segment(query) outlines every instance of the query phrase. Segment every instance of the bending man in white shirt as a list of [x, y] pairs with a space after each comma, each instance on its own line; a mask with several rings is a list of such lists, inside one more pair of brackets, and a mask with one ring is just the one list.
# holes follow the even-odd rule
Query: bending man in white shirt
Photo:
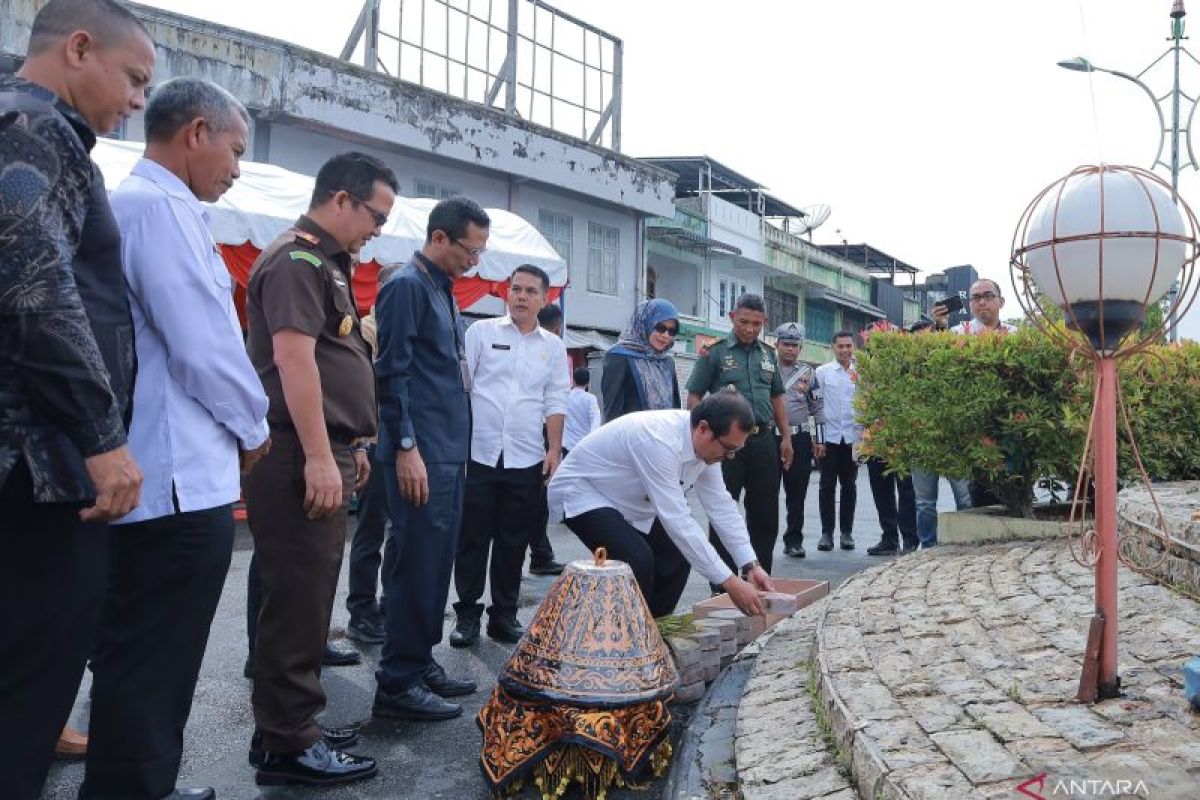
[[210, 234], [203, 201], [214, 202], [239, 178], [238, 162], [246, 147], [249, 117], [240, 103], [221, 87], [199, 79], [181, 78], [159, 85], [145, 111], [146, 153], [112, 195], [111, 204], [121, 231], [121, 257], [133, 316], [138, 363], [129, 446], [145, 474], [140, 506], [113, 525], [110, 549], [110, 583], [99, 640], [92, 659], [94, 687], [86, 771], [80, 797], [155, 800], [174, 794], [186, 723], [211, 624], [230, 564], [235, 530], [231, 504], [240, 496], [239, 465], [247, 470], [268, 451], [267, 396], [245, 350], [234, 307], [231, 277]]
[[[773, 590], [769, 577], [756, 560], [745, 522], [725, 487], [719, 464], [741, 450], [756, 422], [748, 402], [734, 391], [724, 390], [706, 397], [690, 411], [663, 410], [632, 413], [614, 420], [582, 439], [550, 482], [550, 507], [565, 509], [565, 523], [589, 549], [605, 546], [609, 557], [629, 563], [654, 617], [672, 614], [693, 566], [709, 582], [723, 587], [737, 607], [748, 615], [763, 613], [759, 592]], [[737, 576], [722, 561], [691, 513], [685, 494], [692, 488], [718, 536], [740, 568]]]

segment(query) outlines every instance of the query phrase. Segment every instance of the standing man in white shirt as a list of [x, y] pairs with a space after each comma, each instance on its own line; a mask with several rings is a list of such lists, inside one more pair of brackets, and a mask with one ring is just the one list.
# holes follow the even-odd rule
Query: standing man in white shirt
[[[672, 613], [685, 587], [692, 566], [712, 584], [724, 588], [738, 609], [749, 615], [763, 613], [759, 591], [773, 591], [773, 584], [755, 557], [746, 524], [726, 486], [719, 464], [734, 457], [745, 445], [756, 423], [750, 404], [735, 389], [723, 389], [702, 399], [690, 410], [661, 410], [630, 413], [608, 423], [583, 440], [572, 452], [550, 484], [550, 505], [564, 509], [565, 523], [589, 549], [605, 546], [609, 557], [629, 563], [654, 618]], [[739, 569], [736, 575], [724, 562], [692, 515], [685, 494], [693, 488], [710, 524]]]
[[855, 544], [852, 534], [856, 499], [856, 483], [859, 470], [854, 448], [861, 441], [863, 426], [857, 422], [854, 406], [857, 380], [857, 373], [853, 359], [855, 345], [853, 334], [847, 331], [835, 332], [832, 342], [835, 359], [816, 368], [816, 378], [823, 399], [825, 453], [820, 464], [819, 508], [823, 532], [816, 548], [821, 551], [832, 551], [835, 522], [835, 489], [841, 485], [840, 506], [837, 520], [840, 528], [840, 548], [853, 551]]
[[[474, 645], [479, 636], [485, 575], [490, 581], [492, 604], [488, 610], [487, 636], [505, 643], [516, 643], [524, 632], [517, 619], [517, 605], [524, 554], [535, 526], [540, 485], [554, 474], [560, 460], [568, 387], [567, 351], [561, 339], [538, 325], [538, 312], [545, 303], [551, 281], [543, 270], [533, 265], [520, 265], [510, 279], [505, 316], [472, 323], [466, 334], [466, 359], [471, 378], [472, 432], [463, 515], [454, 568], [457, 624], [449, 640], [453, 647]], [[548, 448], [543, 446], [542, 423], [547, 427]]]
[[582, 439], [602, 424], [602, 417], [597, 398], [588, 389], [590, 382], [590, 371], [583, 366], [574, 370], [572, 377], [574, 385], [568, 397], [563, 445], [565, 453], [573, 450]]
[[209, 231], [204, 202], [216, 201], [239, 176], [238, 162], [246, 149], [249, 117], [242, 105], [220, 86], [199, 79], [179, 78], [160, 85], [145, 108], [146, 153], [110, 198], [121, 233], [121, 258], [133, 315], [138, 366], [129, 443], [145, 475], [140, 506], [113, 525], [110, 552], [110, 587], [92, 667], [94, 683], [86, 773], [79, 797], [154, 800], [165, 797], [211, 798], [211, 790], [175, 791], [185, 729], [210, 627], [230, 564], [235, 528], [231, 505], [240, 495], [240, 471], [249, 470], [268, 450], [267, 396], [247, 356], [234, 307], [231, 278]]

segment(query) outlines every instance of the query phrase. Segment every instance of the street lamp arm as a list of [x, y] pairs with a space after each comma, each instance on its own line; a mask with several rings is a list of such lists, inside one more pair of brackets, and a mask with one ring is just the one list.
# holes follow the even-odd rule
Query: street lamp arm
[[[1159, 100], [1151, 89], [1137, 77], [1124, 72], [1091, 65], [1092, 70], [1107, 73], [1127, 80], [1135, 84], [1143, 90], [1152, 103], [1159, 122], [1159, 141], [1152, 168], [1160, 164], [1167, 131], [1166, 121]], [[1190, 124], [1189, 126], [1188, 146], [1190, 151], [1191, 147], [1190, 138]]]

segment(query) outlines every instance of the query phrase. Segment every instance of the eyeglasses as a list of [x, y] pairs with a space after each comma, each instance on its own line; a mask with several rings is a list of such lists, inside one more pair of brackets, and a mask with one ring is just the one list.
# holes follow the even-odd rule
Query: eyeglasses
[[659, 323], [654, 326], [653, 330], [658, 333], [662, 334], [666, 334], [673, 337], [678, 334], [678, 330], [677, 326], [671, 326], [663, 323]]
[[367, 210], [371, 214], [376, 227], [383, 227], [389, 218], [388, 214], [382, 212], [374, 208], [365, 200], [352, 194], [347, 193], [351, 198]]
[[985, 293], [971, 294], [969, 298], [971, 302], [987, 302], [995, 300], [1000, 296], [993, 292], [983, 292]]
[[454, 243], [465, 250], [472, 258], [478, 258], [482, 256], [482, 254], [486, 252], [486, 248], [477, 248], [469, 247], [458, 240], [451, 237], [447, 237]]
[[745, 442], [739, 445], [730, 445], [725, 442], [718, 436], [714, 436], [714, 440], [722, 447], [726, 455], [732, 455], [737, 453], [745, 446]]

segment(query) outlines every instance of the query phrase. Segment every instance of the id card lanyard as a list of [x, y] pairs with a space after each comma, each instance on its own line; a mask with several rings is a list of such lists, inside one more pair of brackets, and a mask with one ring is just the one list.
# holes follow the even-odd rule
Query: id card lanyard
[[438, 298], [450, 317], [452, 331], [460, 369], [460, 375], [463, 391], [469, 393], [473, 386], [464, 348], [459, 336], [458, 317], [450, 303], [437, 287], [426, 267], [419, 258], [413, 260], [429, 284], [434, 296]]

